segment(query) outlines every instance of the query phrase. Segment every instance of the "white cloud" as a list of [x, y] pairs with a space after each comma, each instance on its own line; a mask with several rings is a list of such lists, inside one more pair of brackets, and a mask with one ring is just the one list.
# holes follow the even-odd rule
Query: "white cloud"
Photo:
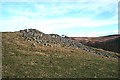
[[79, 2], [101, 2], [110, 3], [111, 1], [111, 3], [115, 2], [119, 2], [119, 0], [79, 0]]
[[1, 20], [1, 22], [0, 26], [4, 28], [3, 29], [9, 30], [9, 27], [11, 31], [12, 29], [12, 31], [18, 28], [18, 29], [22, 28], [20, 29], [27, 28], [34, 28], [39, 29], [39, 30], [44, 32], [47, 33], [51, 33], [53, 32], [62, 29], [60, 30], [65, 29], [74, 28], [79, 27], [77, 28], [82, 27], [101, 27], [102, 29], [102, 26], [106, 26], [114, 24], [117, 24], [117, 20], [111, 20], [113, 19], [109, 20], [97, 20], [86, 18], [69, 18], [53, 19], [32, 19], [25, 17], [24, 17], [19, 16], [15, 17], [9, 20]]
[[113, 21], [115, 20], [96, 20], [88, 18], [61, 18], [63, 19], [52, 20], [50, 21], [51, 25], [56, 26], [61, 26], [59, 27], [64, 28], [67, 27], [65, 28], [78, 27], [98, 27], [107, 25], [116, 24], [117, 24], [117, 20]]
[[21, 1], [17, 0], [1, 0], [1, 2], [79, 2], [77, 1], [82, 2], [118, 2], [120, 0], [19, 0]]
[[[103, 27], [115, 24], [118, 24], [117, 17], [117, 6], [116, 9], [115, 7], [116, 11], [112, 17], [108, 20], [107, 19], [103, 20], [99, 20], [91, 18], [91, 16], [87, 17], [84, 14], [84, 12], [89, 14], [89, 10], [90, 11], [94, 12], [94, 14], [91, 14], [94, 16], [104, 11], [108, 11], [113, 12], [115, 5], [116, 4], [111, 3], [107, 0], [105, 0], [109, 2], [105, 3], [98, 3], [97, 1], [91, 0], [95, 2], [93, 3], [89, 2], [91, 1], [85, 0], [89, 4], [85, 3], [85, 6], [83, 3], [71, 4], [62, 3], [62, 4], [55, 5], [52, 3], [54, 5], [49, 6], [47, 6], [43, 4], [36, 3], [33, 8], [36, 10], [34, 12], [27, 8], [23, 11], [21, 11], [18, 9], [10, 9], [9, 12], [11, 11], [11, 13], [16, 14], [10, 18], [12, 19], [6, 20], [0, 20], [0, 24], [1, 30], [6, 31], [13, 31], [22, 29], [31, 28], [35, 28], [43, 32], [48, 33], [52, 33], [56, 32], [60, 30], [72, 28], [89, 27], [98, 27], [105, 28]], [[80, 10], [82, 14], [82, 16], [77, 18], [70, 16], [68, 17], [70, 18], [65, 17], [59, 18], [54, 18], [50, 19], [45, 17], [48, 16], [52, 16], [56, 15], [61, 16], [59, 15], [64, 15], [73, 10]], [[102, 33], [97, 32], [94, 32], [89, 34], [82, 33], [84, 34], [78, 34], [77, 35], [82, 36], [96, 36]], [[70, 34], [74, 36], [75, 34]], [[116, 1], [118, 0], [114, 0]], [[31, 17], [33, 18], [30, 18]]]
[[118, 32], [118, 30], [115, 30], [111, 31], [103, 31], [97, 32], [99, 31], [87, 32], [81, 33], [77, 33], [69, 34], [71, 33], [67, 34], [69, 37], [96, 37], [109, 35], [113, 34], [117, 34]]
[[[74, 10], [79, 10], [80, 12], [80, 13], [84, 14], [84, 12], [86, 13], [87, 11], [88, 15], [90, 11], [94, 12], [93, 16], [94, 15], [98, 14], [104, 11], [109, 11], [113, 12], [110, 10], [114, 10], [115, 4], [113, 3], [107, 2], [109, 3], [103, 3], [105, 2], [101, 3], [95, 2], [79, 3], [81, 2], [75, 3], [59, 3], [58, 5], [54, 5], [57, 3], [50, 3], [49, 2], [50, 6], [44, 5], [46, 4], [42, 4], [35, 2], [37, 3], [33, 3], [34, 8], [33, 6], [33, 8], [36, 10], [34, 12], [29, 9], [30, 8], [25, 8], [24, 11], [22, 11], [18, 9], [10, 9], [8, 10], [10, 13], [22, 16], [34, 16], [32, 17], [41, 16], [50, 16], [59, 15], [63, 15], [68, 12]], [[117, 6], [117, 3], [116, 4]]]
[[[20, 16], [25, 16], [30, 17], [32, 16], [34, 18], [38, 17], [53, 16], [57, 15], [58, 16], [65, 15], [65, 14], [67, 15], [72, 14], [70, 12], [74, 13], [75, 10], [75, 12], [79, 11], [78, 12], [81, 16], [85, 16], [85, 12], [86, 13], [90, 16], [88, 17], [91, 17], [91, 15], [94, 16], [105, 11], [107, 11], [117, 14], [117, 8], [118, 10], [117, 3], [114, 3], [114, 0], [111, 4], [110, 1], [106, 3], [104, 1], [100, 3], [93, 0], [95, 2], [91, 2], [87, 0], [84, 1], [88, 3], [83, 3], [78, 1], [77, 3], [61, 3], [57, 4], [53, 2], [49, 3], [49, 7], [47, 2], [47, 4], [42, 4], [37, 2], [33, 3], [32, 7], [33, 6], [32, 8], [31, 6], [31, 10], [28, 6], [26, 9], [26, 6], [23, 10], [23, 6], [22, 8], [21, 6], [22, 10], [16, 9], [18, 8], [14, 9], [12, 9], [6, 10], [13, 14]], [[88, 12], [92, 12], [92, 14], [90, 15], [89, 15], [90, 13]], [[116, 9], [116, 12], [114, 12], [114, 9]], [[31, 11], [33, 9], [36, 11]]]

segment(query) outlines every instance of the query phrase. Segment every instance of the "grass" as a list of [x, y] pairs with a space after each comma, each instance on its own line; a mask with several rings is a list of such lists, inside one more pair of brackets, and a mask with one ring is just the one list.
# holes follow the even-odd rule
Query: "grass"
[[26, 78], [24, 77], [31, 78], [45, 78], [43, 77], [50, 78], [95, 78], [93, 77], [102, 78], [117, 78], [118, 76], [118, 60], [114, 58], [105, 58], [105, 57], [93, 54], [91, 54], [80, 49], [77, 49], [69, 47], [48, 47], [36, 45], [38, 46], [35, 48], [30, 47], [33, 42], [28, 42], [23, 39], [19, 37], [18, 37], [16, 33], [3, 33], [3, 49], [2, 47], [3, 52], [2, 63], [3, 68], [3, 72], [2, 73], [3, 77], [18, 78]]

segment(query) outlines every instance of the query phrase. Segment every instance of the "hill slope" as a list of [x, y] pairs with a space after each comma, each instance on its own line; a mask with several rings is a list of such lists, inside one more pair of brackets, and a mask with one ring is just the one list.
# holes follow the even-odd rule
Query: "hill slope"
[[120, 45], [120, 35], [109, 35], [109, 36], [95, 37], [72, 37], [73, 40], [77, 40], [83, 44], [89, 46], [99, 48], [106, 50], [120, 53], [120, 48], [119, 50], [118, 45]]
[[[24, 77], [31, 78], [42, 78], [40, 77], [55, 78], [65, 77], [69, 78], [72, 77], [76, 78], [80, 77], [81, 78], [106, 78], [118, 78], [118, 61], [117, 57], [114, 57], [119, 54], [113, 54], [112, 52], [108, 52], [94, 48], [95, 51], [96, 49], [96, 52], [103, 52], [112, 55], [109, 57], [107, 57], [103, 55], [98, 55], [91, 51], [84, 50], [84, 49], [89, 47], [87, 47], [81, 44], [77, 45], [77, 42], [75, 41], [71, 41], [71, 39], [61, 38], [61, 37], [57, 35], [57, 39], [54, 37], [56, 36], [52, 37], [50, 35], [42, 33], [42, 32], [35, 30], [31, 29], [31, 31], [23, 30], [19, 32], [6, 32], [2, 33], [2, 37], [3, 39], [2, 43], [3, 45], [2, 49], [3, 55], [2, 59], [3, 69], [3, 73], [2, 71], [3, 77], [22, 78], [26, 78]], [[39, 37], [38, 39], [36, 38]], [[49, 39], [48, 37], [49, 35]]]

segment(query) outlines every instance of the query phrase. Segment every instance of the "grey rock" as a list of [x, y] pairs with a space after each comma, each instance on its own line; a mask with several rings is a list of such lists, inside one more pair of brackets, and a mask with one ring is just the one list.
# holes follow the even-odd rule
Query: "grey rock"
[[[53, 47], [53, 45], [57, 45], [55, 46], [60, 45], [63, 47], [66, 46], [70, 47], [68, 46], [72, 47], [80, 49], [78, 48], [80, 48], [90, 53], [92, 53], [105, 56], [106, 57], [112, 56], [112, 55], [106, 52], [98, 51], [91, 47], [86, 46], [84, 45], [79, 41], [72, 40], [72, 39], [64, 35], [60, 36], [56, 34], [45, 34], [35, 29], [27, 29], [23, 30], [20, 30], [21, 37], [25, 37], [23, 38], [28, 41], [32, 41], [32, 40], [36, 42], [38, 44], [49, 47]], [[36, 44], [34, 43], [30, 46], [35, 47], [36, 47]], [[115, 55], [114, 57], [116, 57]]]

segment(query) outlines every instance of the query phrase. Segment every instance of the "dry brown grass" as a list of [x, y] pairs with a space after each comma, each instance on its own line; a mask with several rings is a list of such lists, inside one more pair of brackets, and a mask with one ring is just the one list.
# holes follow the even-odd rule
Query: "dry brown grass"
[[35, 42], [31, 41], [25, 41], [24, 38], [19, 37], [16, 33], [3, 33], [3, 73], [3, 77], [7, 77], [22, 78], [26, 77], [29, 78], [38, 78], [42, 77], [53, 78], [67, 77], [68, 78], [72, 77], [76, 78], [80, 77], [81, 78], [95, 78], [93, 77], [102, 78], [113, 78], [118, 77], [118, 60], [115, 58], [108, 58], [101, 56], [95, 54], [89, 53], [80, 49], [69, 47], [62, 47], [58, 46], [58, 47], [55, 46], [51, 47], [41, 46], [38, 44], [37, 43], [35, 48], [31, 47], [31, 45]]

